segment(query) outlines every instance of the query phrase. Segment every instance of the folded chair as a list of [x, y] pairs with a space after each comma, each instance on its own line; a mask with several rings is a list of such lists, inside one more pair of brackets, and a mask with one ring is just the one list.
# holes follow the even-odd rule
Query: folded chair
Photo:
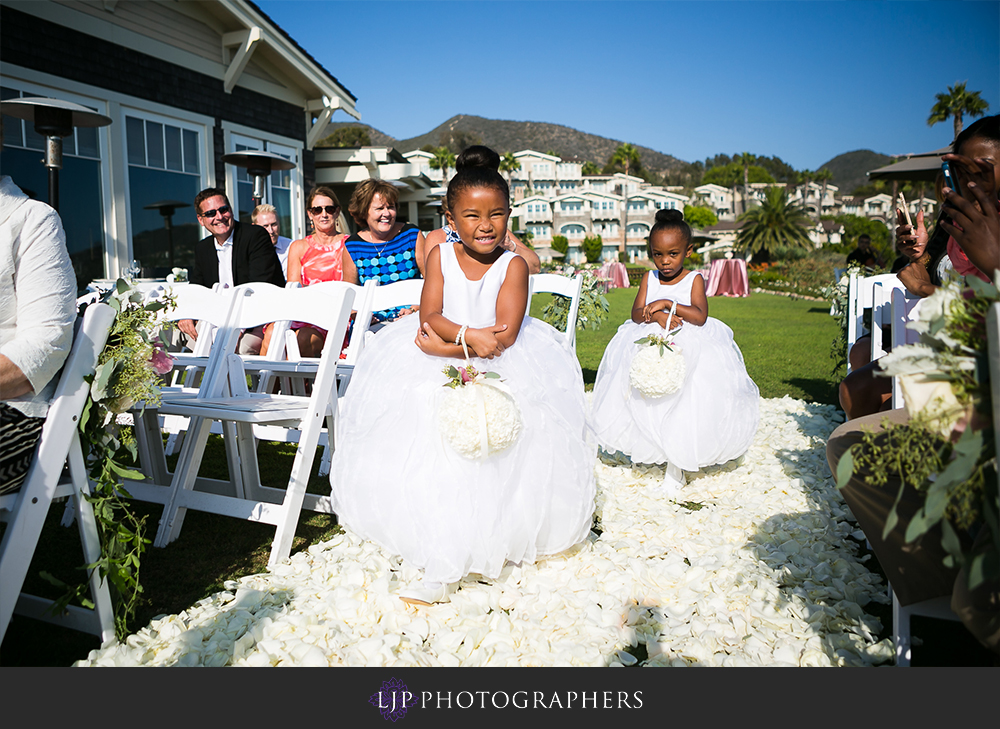
[[529, 287], [528, 308], [530, 312], [531, 298], [536, 293], [551, 293], [570, 298], [570, 308], [567, 318], [567, 327], [564, 334], [566, 346], [575, 354], [575, 339], [580, 300], [582, 292], [583, 278], [581, 274], [577, 274], [572, 278], [555, 274], [541, 273], [529, 275]]
[[[90, 387], [83, 377], [93, 374], [115, 316], [113, 308], [104, 304], [91, 304], [85, 310], [48, 411], [36, 455], [20, 491], [0, 497], [0, 518], [7, 523], [0, 547], [0, 641], [14, 612], [98, 635], [104, 643], [114, 639], [114, 619], [108, 586], [94, 570], [89, 579], [95, 610], [69, 606], [63, 614], [53, 617], [48, 614], [52, 601], [20, 593], [52, 501], [58, 497], [72, 496], [86, 563], [96, 562], [102, 556], [96, 523], [91, 505], [84, 497], [90, 490], [78, 428]], [[68, 480], [60, 479], [68, 460]]]
[[[191, 418], [189, 426], [169, 488], [169, 494], [154, 543], [161, 548], [178, 537], [188, 508], [276, 525], [269, 566], [288, 558], [301, 507], [329, 511], [329, 498], [305, 494], [323, 423], [332, 434], [337, 413], [336, 367], [355, 292], [346, 284], [284, 289], [260, 282], [236, 287], [231, 314], [217, 335], [197, 397], [165, 397], [159, 412]], [[233, 353], [241, 330], [276, 320], [309, 321], [329, 331], [309, 397], [249, 392], [243, 358]], [[253, 428], [256, 423], [302, 430], [286, 490], [260, 485]], [[234, 487], [228, 494], [196, 491], [197, 476], [213, 420], [234, 424], [235, 437], [226, 437], [226, 449], [231, 472], [238, 471], [239, 477], [231, 480]]]
[[848, 361], [848, 374], [851, 370], [849, 353], [852, 347], [859, 338], [871, 332], [865, 329], [863, 321], [864, 311], [873, 307], [873, 294], [876, 283], [886, 284], [890, 286], [898, 279], [895, 274], [884, 274], [866, 277], [860, 277], [856, 273], [852, 273], [849, 280], [848, 291], [848, 303], [847, 324], [848, 324], [846, 357]]

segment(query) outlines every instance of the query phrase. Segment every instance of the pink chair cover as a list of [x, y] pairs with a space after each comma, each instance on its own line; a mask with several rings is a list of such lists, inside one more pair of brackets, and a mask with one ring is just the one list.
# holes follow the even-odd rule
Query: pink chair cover
[[749, 295], [749, 285], [745, 259], [716, 259], [711, 262], [706, 296], [718, 296], [745, 297]]

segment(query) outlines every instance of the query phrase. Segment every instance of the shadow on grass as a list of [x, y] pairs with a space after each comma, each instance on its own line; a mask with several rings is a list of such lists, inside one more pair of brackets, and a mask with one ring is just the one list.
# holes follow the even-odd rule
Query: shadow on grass
[[832, 379], [822, 378], [800, 378], [794, 377], [786, 380], [787, 384], [800, 389], [813, 401], [818, 403], [838, 405], [838, 392], [839, 382]]

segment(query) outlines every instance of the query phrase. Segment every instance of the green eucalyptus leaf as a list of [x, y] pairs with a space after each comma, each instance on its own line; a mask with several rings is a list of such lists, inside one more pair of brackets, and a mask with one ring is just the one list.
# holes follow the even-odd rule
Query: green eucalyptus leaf
[[931, 520], [925, 512], [925, 509], [920, 508], [913, 516], [907, 526], [904, 539], [906, 543], [911, 543], [924, 534], [936, 523], [941, 519]]
[[899, 516], [897, 512], [897, 508], [903, 495], [904, 487], [901, 485], [894, 502], [890, 510], [886, 520], [886, 523], [883, 529], [882, 539], [885, 540], [899, 522]]
[[846, 486], [854, 471], [854, 459], [853, 450], [849, 448], [841, 457], [837, 464], [836, 473], [836, 480], [838, 489], [842, 489]]
[[495, 372], [486, 372], [482, 373], [483, 378], [492, 379], [500, 379], [500, 375]]
[[67, 584], [47, 571], [39, 571], [39, 577], [50, 584], [58, 587], [63, 588], [67, 587]]
[[130, 286], [128, 282], [122, 278], [118, 278], [116, 284], [116, 293], [120, 295], [124, 293], [129, 290]]

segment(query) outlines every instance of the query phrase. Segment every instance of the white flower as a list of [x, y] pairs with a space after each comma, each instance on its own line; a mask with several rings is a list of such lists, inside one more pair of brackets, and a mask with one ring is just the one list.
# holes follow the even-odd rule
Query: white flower
[[900, 388], [902, 392], [906, 411], [910, 415], [922, 414], [930, 417], [932, 427], [945, 438], [949, 437], [954, 427], [965, 411], [964, 406], [958, 401], [948, 380], [933, 379], [922, 373], [900, 375]]
[[[438, 415], [438, 424], [441, 435], [456, 452], [469, 459], [476, 459], [482, 456], [484, 439], [488, 453], [495, 453], [510, 447], [517, 440], [522, 428], [520, 413], [516, 403], [510, 395], [492, 384], [476, 381], [452, 389], [446, 393], [439, 406]], [[485, 438], [482, 431], [485, 425]]]
[[629, 377], [631, 385], [646, 397], [654, 398], [663, 396], [677, 392], [683, 383], [686, 371], [685, 363], [679, 348], [665, 349], [661, 354], [659, 346], [642, 346], [633, 358], [630, 368]]

